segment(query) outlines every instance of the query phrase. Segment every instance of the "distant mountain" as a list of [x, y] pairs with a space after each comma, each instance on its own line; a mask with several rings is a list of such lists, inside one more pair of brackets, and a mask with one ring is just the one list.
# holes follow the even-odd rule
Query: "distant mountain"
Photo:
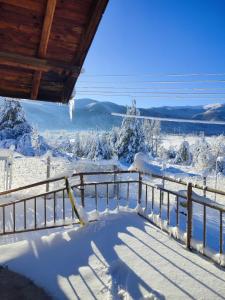
[[[69, 113], [69, 109], [67, 105], [49, 103], [45, 102], [39, 102], [23, 101], [22, 105], [25, 111], [28, 121], [35, 126], [41, 131], [48, 130], [89, 130], [93, 129], [108, 130], [112, 128], [112, 126], [120, 126], [123, 118], [112, 116], [111, 112], [126, 113], [126, 108], [127, 107], [110, 102], [102, 102], [91, 99], [78, 99], [75, 103], [75, 108], [72, 120], [70, 120]], [[200, 120], [220, 120], [225, 121], [225, 104], [211, 104], [213, 105], [199, 106], [167, 106], [144, 109], [140, 109], [141, 115], [158, 117], [187, 119]], [[195, 133], [203, 130], [208, 135], [225, 133], [225, 126], [217, 125], [211, 125], [183, 123], [162, 122], [162, 130], [166, 132], [185, 133]]]

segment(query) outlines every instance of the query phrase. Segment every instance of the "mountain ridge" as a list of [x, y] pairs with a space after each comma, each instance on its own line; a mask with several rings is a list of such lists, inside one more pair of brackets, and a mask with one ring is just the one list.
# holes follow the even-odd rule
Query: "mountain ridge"
[[[23, 107], [27, 118], [30, 123], [41, 131], [48, 130], [91, 130], [95, 129], [104, 130], [109, 130], [114, 126], [120, 126], [123, 118], [112, 116], [111, 112], [126, 114], [126, 106], [117, 104], [112, 102], [100, 101], [94, 99], [84, 98], [75, 101], [75, 108], [72, 120], [70, 120], [69, 113], [69, 109], [67, 105], [59, 105], [46, 102], [40, 102], [20, 101]], [[168, 106], [145, 108], [140, 108], [141, 115], [165, 118], [194, 119], [192, 120], [225, 121], [225, 104], [210, 104], [212, 105], [194, 106]], [[194, 124], [180, 123], [162, 122], [162, 130], [166, 132], [173, 133], [175, 132], [188, 133], [203, 131], [208, 135], [215, 134], [222, 134], [225, 130], [225, 126], [217, 125], [210, 125]]]

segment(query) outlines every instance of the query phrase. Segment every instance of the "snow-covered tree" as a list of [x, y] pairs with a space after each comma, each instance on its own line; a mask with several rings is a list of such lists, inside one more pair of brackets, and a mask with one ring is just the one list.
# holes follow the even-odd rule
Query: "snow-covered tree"
[[113, 127], [110, 132], [109, 135], [109, 141], [112, 153], [115, 154], [116, 152], [116, 145], [118, 140], [119, 134], [119, 128], [117, 127]]
[[202, 171], [207, 170], [211, 170], [209, 169], [213, 168], [214, 162], [214, 158], [212, 154], [211, 149], [209, 144], [206, 140], [204, 136], [202, 136], [193, 146], [193, 152], [192, 150], [193, 156], [193, 162], [194, 166], [198, 169]]
[[[146, 152], [145, 138], [144, 136], [143, 127], [143, 123], [140, 119], [129, 117], [124, 117], [121, 127], [116, 145], [118, 159], [127, 163], [132, 163], [134, 159], [135, 154], [139, 152]], [[139, 111], [136, 107], [136, 103], [137, 102], [133, 101], [132, 106], [127, 108], [127, 115], [140, 115]]]
[[90, 131], [88, 132], [82, 132], [80, 135], [80, 139], [81, 143], [80, 144], [82, 155], [84, 157], [88, 157], [89, 154], [92, 148], [93, 144], [94, 142], [95, 144], [95, 138], [96, 136], [94, 131]]
[[81, 141], [80, 137], [80, 133], [78, 132], [76, 132], [74, 137], [74, 141], [72, 143], [72, 152], [74, 156], [79, 157], [83, 157], [83, 153]]
[[218, 136], [213, 138], [213, 140], [211, 144], [211, 148], [212, 154], [215, 158], [215, 160], [219, 157], [224, 157], [225, 155], [225, 139], [224, 135], [220, 135]]
[[145, 119], [143, 124], [143, 128], [145, 139], [146, 145], [149, 152], [151, 152], [152, 155], [158, 155], [158, 150], [161, 143], [161, 125], [160, 121], [156, 120], [151, 120]]
[[3, 103], [4, 104], [0, 106], [0, 140], [12, 139], [16, 139], [22, 135], [26, 133], [31, 133], [32, 129], [32, 128], [28, 123], [25, 118], [25, 115], [23, 110], [22, 107], [18, 101], [10, 100], [5, 99]]
[[99, 160], [106, 159], [110, 159], [112, 155], [111, 151], [110, 150], [110, 146], [105, 133], [99, 134], [98, 131], [95, 135], [95, 136], [92, 141], [92, 145], [89, 152], [88, 157], [90, 159]]
[[62, 152], [68, 153], [72, 153], [73, 152], [73, 148], [72, 144], [70, 140], [66, 135], [61, 141], [62, 142], [58, 145], [57, 149]]
[[9, 148], [13, 146], [16, 151], [24, 155], [31, 156], [44, 154], [50, 148], [44, 140], [39, 134], [37, 129], [33, 129], [31, 125], [26, 121], [25, 114], [21, 105], [19, 101], [14, 100], [10, 99], [5, 99], [3, 103], [0, 107], [0, 148]]
[[175, 159], [174, 158], [174, 163], [178, 164], [189, 165], [191, 164], [192, 159], [192, 155], [190, 151], [190, 147], [188, 142], [187, 141], [183, 141], [180, 146], [179, 150], [177, 152]]

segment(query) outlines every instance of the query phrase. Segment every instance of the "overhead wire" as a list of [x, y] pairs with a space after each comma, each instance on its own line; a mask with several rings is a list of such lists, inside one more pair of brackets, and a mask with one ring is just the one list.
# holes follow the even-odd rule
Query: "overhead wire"
[[202, 72], [194, 73], [152, 73], [126, 74], [90, 74], [83, 72], [85, 73], [81, 73], [81, 76], [94, 77], [146, 77], [150, 76], [167, 77], [165, 76], [172, 77], [183, 77], [200, 76], [225, 76], [225, 73], [209, 73], [205, 72], [201, 73]]

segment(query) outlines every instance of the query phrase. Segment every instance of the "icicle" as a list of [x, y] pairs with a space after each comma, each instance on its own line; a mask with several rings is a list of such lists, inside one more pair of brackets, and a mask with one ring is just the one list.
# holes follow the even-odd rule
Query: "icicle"
[[73, 114], [75, 107], [75, 98], [73, 97], [71, 97], [69, 101], [69, 112], [71, 122], [73, 118]]

